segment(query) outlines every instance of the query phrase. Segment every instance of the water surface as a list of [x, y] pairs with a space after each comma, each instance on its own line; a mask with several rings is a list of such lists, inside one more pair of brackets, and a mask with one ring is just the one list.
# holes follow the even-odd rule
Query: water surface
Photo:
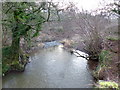
[[74, 56], [76, 55], [71, 55], [71, 54], [60, 47], [54, 47], [50, 48], [47, 48], [39, 51], [31, 55], [31, 63], [30, 63], [26, 66], [26, 70], [22, 73], [11, 73], [4, 77], [3, 78], [3, 88], [88, 88], [92, 87], [92, 81], [93, 83], [92, 77], [87, 67], [87, 60], [84, 60], [86, 59], [79, 57]]

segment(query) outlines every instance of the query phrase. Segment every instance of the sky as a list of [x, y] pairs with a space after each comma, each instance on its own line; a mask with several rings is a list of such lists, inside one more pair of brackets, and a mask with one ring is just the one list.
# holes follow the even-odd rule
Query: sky
[[95, 9], [103, 7], [104, 5], [114, 1], [115, 0], [53, 0], [51, 1], [58, 2], [63, 2], [67, 4], [69, 2], [74, 2], [79, 9], [83, 8], [85, 10], [92, 11], [90, 10], [95, 10]]

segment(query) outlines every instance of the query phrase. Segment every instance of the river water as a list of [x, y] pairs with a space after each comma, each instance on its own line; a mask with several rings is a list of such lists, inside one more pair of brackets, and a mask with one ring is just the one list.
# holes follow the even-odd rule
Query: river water
[[35, 53], [31, 55], [30, 60], [31, 58], [31, 63], [30, 63], [26, 66], [26, 70], [24, 72], [20, 73], [11, 73], [4, 77], [2, 82], [3, 84], [3, 88], [90, 88], [92, 87], [93, 79], [89, 71], [87, 64], [87, 60], [84, 60], [86, 59], [79, 57], [74, 56], [76, 55], [71, 54], [60, 47], [58, 46], [55, 47], [47, 48], [40, 50], [39, 50]]

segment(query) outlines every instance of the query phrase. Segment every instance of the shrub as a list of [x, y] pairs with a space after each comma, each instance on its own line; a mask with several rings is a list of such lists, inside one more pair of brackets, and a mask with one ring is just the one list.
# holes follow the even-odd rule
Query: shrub
[[85, 50], [88, 55], [89, 53], [89, 59], [92, 60], [97, 60], [98, 62], [99, 58], [99, 53], [101, 52], [102, 48], [102, 41], [101, 37], [97, 36], [91, 35], [93, 37], [88, 39], [90, 40], [85, 41], [84, 45], [85, 43], [85, 47], [84, 50]]

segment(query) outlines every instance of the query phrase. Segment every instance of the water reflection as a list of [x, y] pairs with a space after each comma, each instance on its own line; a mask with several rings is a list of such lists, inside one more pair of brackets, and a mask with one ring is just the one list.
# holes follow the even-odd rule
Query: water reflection
[[32, 55], [31, 56], [31, 63], [28, 64], [26, 68], [25, 72], [21, 73], [12, 73], [3, 78], [3, 87], [10, 88], [88, 88], [93, 86], [89, 85], [90, 84], [92, 83], [92, 77], [89, 72], [87, 68], [86, 69], [87, 63], [88, 62], [84, 59], [79, 57], [74, 56], [76, 55], [71, 55], [71, 54], [64, 50], [59, 46], [60, 47], [54, 47], [41, 50], [36, 53]]

